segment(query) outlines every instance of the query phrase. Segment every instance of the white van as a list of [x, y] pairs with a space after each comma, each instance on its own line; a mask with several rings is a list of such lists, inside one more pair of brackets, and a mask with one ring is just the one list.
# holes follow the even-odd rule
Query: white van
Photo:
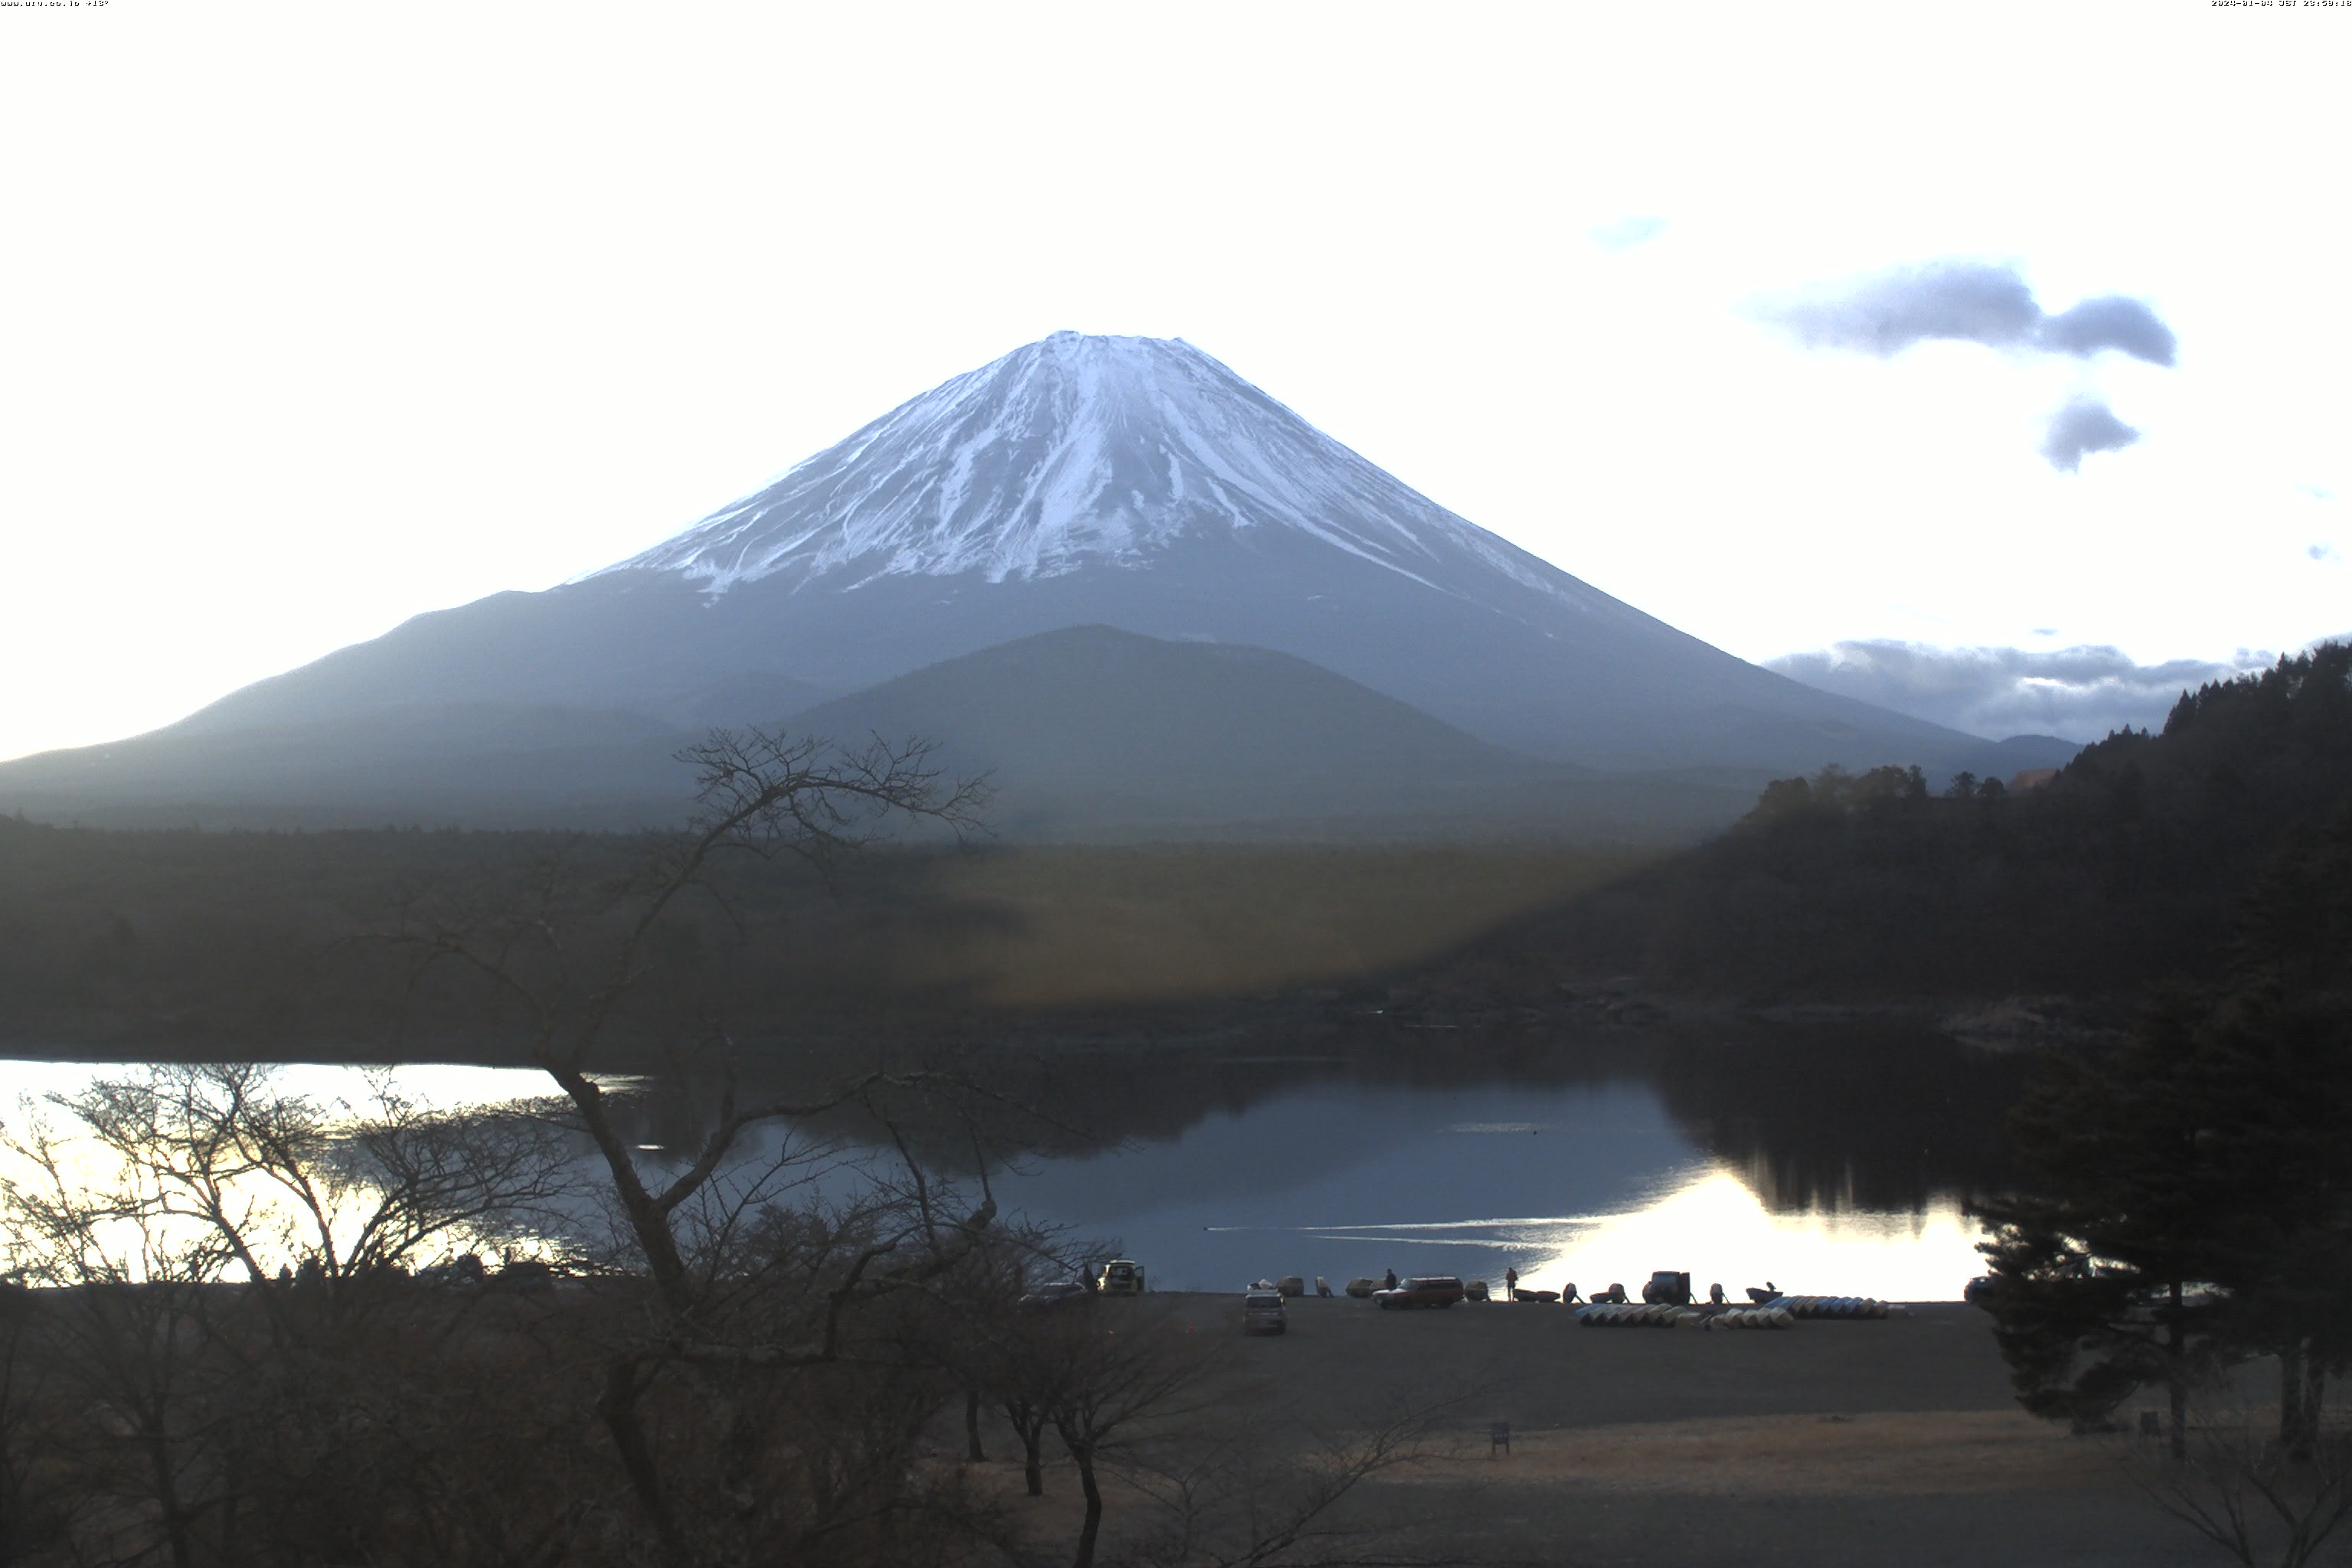
[[1244, 1334], [1284, 1334], [1286, 1330], [1286, 1310], [1284, 1298], [1278, 1290], [1254, 1289], [1244, 1293], [1243, 1303], [1243, 1327]]

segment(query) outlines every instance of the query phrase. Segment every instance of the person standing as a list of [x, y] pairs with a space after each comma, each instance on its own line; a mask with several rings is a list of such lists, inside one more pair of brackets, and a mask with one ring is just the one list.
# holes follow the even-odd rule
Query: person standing
[[1517, 1284], [1518, 1277], [1515, 1267], [1507, 1268], [1506, 1279], [1506, 1292], [1507, 1299], [1517, 1300]]
[[1395, 1289], [1398, 1284], [1398, 1278], [1391, 1267], [1385, 1271], [1383, 1289]]

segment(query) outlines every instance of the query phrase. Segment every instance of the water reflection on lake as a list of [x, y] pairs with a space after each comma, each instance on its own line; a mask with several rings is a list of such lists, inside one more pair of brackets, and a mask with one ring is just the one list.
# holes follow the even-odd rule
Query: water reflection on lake
[[1687, 1269], [1700, 1289], [1719, 1280], [1733, 1296], [1769, 1279], [1791, 1290], [1918, 1300], [1956, 1299], [1979, 1265], [1958, 1194], [1933, 1194], [1904, 1210], [1815, 1206], [1773, 1212], [1735, 1165], [1693, 1142], [1649, 1084], [1533, 1086], [1504, 1082], [1454, 1089], [1336, 1082], [1285, 1091], [1236, 1112], [1213, 1113], [1172, 1140], [1045, 1163], [997, 1184], [1001, 1195], [1037, 1215], [1118, 1242], [1167, 1288], [1232, 1289], [1260, 1277], [1325, 1275], [1336, 1289], [1355, 1275], [1442, 1273], [1500, 1281], [1515, 1267], [1525, 1287], [1557, 1289], [1571, 1281], [1588, 1294], [1616, 1280], [1634, 1290], [1654, 1268]]
[[[1029, 1156], [994, 1180], [1003, 1205], [1146, 1262], [1156, 1287], [1229, 1289], [1265, 1277], [1441, 1273], [1499, 1281], [1511, 1267], [1531, 1289], [1638, 1287], [1653, 1269], [1689, 1270], [1700, 1290], [1719, 1280], [1733, 1296], [1769, 1279], [1793, 1291], [1952, 1300], [1979, 1268], [1963, 1197], [2002, 1178], [2000, 1115], [2014, 1092], [2020, 1067], [1932, 1038], [1812, 1033], [1706, 1045], [1546, 1043], [1495, 1054], [1373, 1051], [1356, 1057], [1240, 1058], [1168, 1053], [1143, 1058], [1049, 1059], [1025, 1091], [1056, 1100], [1055, 1115], [1087, 1135], [1062, 1153]], [[449, 1109], [549, 1094], [547, 1079], [529, 1069], [421, 1065], [390, 1069], [391, 1087], [414, 1100]], [[692, 1135], [709, 1086], [642, 1079], [633, 1131], [651, 1163]], [[14, 1121], [16, 1097], [73, 1091], [112, 1068], [0, 1061], [0, 1112]], [[280, 1070], [289, 1091], [363, 1106], [373, 1094], [360, 1069], [299, 1065]]]

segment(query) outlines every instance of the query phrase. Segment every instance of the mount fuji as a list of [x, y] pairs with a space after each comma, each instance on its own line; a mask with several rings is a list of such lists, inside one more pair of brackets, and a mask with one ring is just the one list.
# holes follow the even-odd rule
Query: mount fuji
[[[1291, 656], [1461, 732], [1450, 756], [1502, 755], [1596, 770], [1700, 773], [1742, 784], [1773, 773], [1893, 762], [1996, 773], [2042, 763], [2062, 742], [1992, 742], [1813, 689], [1737, 659], [1610, 596], [1423, 498], [1189, 343], [1059, 332], [926, 392], [652, 550], [541, 594], [508, 593], [415, 618], [383, 637], [233, 693], [177, 724], [133, 741], [0, 766], [0, 804], [163, 806], [283, 797], [289, 761], [329, 747], [340, 763], [294, 769], [324, 794], [408, 772], [419, 790], [466, 780], [456, 817], [509, 817], [533, 796], [646, 802], [665, 793], [656, 761], [669, 740], [715, 723], [776, 722], [822, 704], [827, 721], [855, 724], [862, 690], [1038, 634], [1092, 626], [1202, 649], [1237, 647]], [[1214, 710], [1216, 681], [1247, 681], [1247, 664], [1195, 660], [1200, 713]], [[985, 667], [1029, 673], [1037, 655]], [[1213, 752], [1213, 723], [1194, 740]]]

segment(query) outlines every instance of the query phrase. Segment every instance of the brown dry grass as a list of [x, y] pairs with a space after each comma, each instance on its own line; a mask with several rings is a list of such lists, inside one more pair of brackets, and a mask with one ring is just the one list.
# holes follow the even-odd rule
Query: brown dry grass
[[1027, 847], [943, 860], [931, 890], [943, 900], [988, 916], [955, 931], [932, 933], [903, 960], [902, 982], [964, 990], [987, 1005], [1027, 1008], [1246, 996], [1296, 984], [1340, 984], [1436, 956], [1513, 917], [1621, 874], [1642, 858], [1632, 853], [1549, 847], [1498, 849], [1165, 847], [1139, 849]]
[[1491, 1457], [1486, 1439], [1464, 1439], [1448, 1453], [1389, 1473], [1391, 1485], [1460, 1480], [1467, 1468], [1496, 1486], [1587, 1486], [1616, 1491], [1717, 1496], [1969, 1495], [2103, 1488], [2116, 1480], [2118, 1456], [2112, 1445], [2067, 1436], [2063, 1429], [2014, 1410], [1716, 1418], [1552, 1431], [1514, 1432], [1510, 1454]]

